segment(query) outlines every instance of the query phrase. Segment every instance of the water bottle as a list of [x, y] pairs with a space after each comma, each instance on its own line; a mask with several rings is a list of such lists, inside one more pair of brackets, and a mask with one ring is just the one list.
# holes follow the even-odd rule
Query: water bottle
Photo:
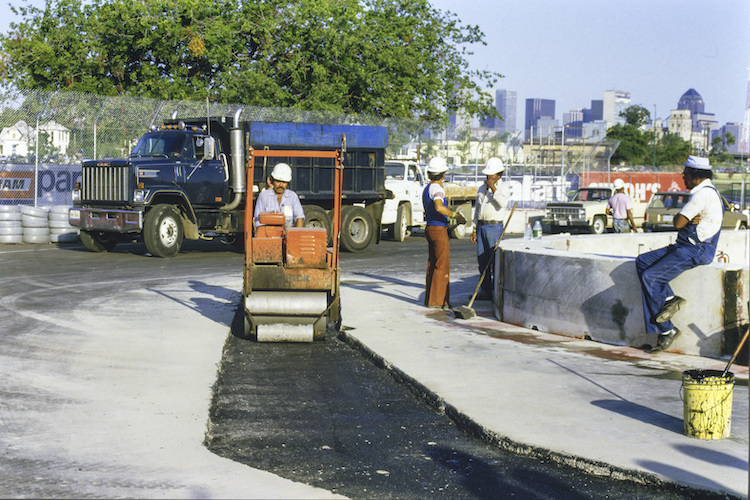
[[541, 239], [542, 235], [542, 228], [541, 224], [539, 220], [537, 220], [534, 225], [533, 228], [533, 238], [536, 239]]
[[524, 239], [529, 240], [533, 239], [532, 238], [532, 229], [531, 225], [527, 221], [524, 231]]

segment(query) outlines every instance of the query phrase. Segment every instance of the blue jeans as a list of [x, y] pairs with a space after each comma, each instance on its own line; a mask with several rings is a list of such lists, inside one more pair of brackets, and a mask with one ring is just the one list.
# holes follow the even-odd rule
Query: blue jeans
[[613, 228], [615, 233], [629, 233], [631, 230], [629, 220], [625, 219], [613, 219]]
[[488, 295], [492, 295], [493, 290], [494, 268], [494, 256], [493, 249], [501, 234], [503, 229], [503, 224], [477, 224], [477, 257], [480, 276], [488, 264], [490, 266], [481, 285], [481, 290]]
[[[714, 257], [719, 233], [705, 242], [698, 242], [694, 227], [688, 226], [692, 231], [681, 231], [675, 244], [642, 254], [637, 257], [635, 263], [641, 284], [646, 333], [651, 334], [659, 334], [670, 330], [673, 326], [671, 320], [661, 323], [655, 323], [654, 318], [664, 305], [667, 297], [674, 295], [669, 282], [685, 271], [692, 268], [710, 263]], [[690, 242], [687, 237], [690, 236], [697, 245]]]

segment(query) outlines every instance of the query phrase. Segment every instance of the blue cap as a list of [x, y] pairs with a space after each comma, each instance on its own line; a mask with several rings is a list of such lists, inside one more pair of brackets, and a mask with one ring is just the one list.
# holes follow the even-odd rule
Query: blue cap
[[691, 168], [703, 170], [711, 170], [711, 166], [709, 162], [708, 158], [690, 155], [687, 160], [683, 165]]

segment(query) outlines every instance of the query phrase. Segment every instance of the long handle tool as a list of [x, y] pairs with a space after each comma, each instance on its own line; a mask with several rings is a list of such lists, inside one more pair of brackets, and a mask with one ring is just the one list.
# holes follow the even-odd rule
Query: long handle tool
[[491, 252], [490, 257], [481, 275], [478, 283], [473, 295], [472, 296], [468, 305], [458, 307], [453, 309], [454, 317], [462, 319], [469, 319], [475, 316], [475, 311], [471, 308], [477, 296], [485, 276], [493, 260], [495, 252], [499, 246], [505, 232], [518, 203], [514, 203], [513, 207], [498, 239]]
[[[729, 369], [737, 357], [741, 350], [750, 333], [750, 324], [745, 325], [746, 332], [743, 337], [730, 360], [727, 365], [722, 375], [722, 378], [726, 377], [727, 373], [728, 373]], [[750, 309], [750, 302], [749, 300], [748, 305]]]

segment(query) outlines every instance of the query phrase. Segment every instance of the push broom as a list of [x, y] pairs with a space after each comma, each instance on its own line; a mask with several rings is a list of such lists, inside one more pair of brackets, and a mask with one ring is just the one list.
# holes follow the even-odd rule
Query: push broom
[[485, 276], [493, 260], [495, 252], [499, 246], [513, 214], [516, 208], [517, 203], [514, 203], [513, 207], [498, 239], [491, 252], [490, 257], [480, 277], [476, 288], [472, 296], [468, 305], [458, 307], [453, 309], [454, 317], [461, 319], [469, 319], [475, 316], [475, 311], [471, 308], [477, 296]]

